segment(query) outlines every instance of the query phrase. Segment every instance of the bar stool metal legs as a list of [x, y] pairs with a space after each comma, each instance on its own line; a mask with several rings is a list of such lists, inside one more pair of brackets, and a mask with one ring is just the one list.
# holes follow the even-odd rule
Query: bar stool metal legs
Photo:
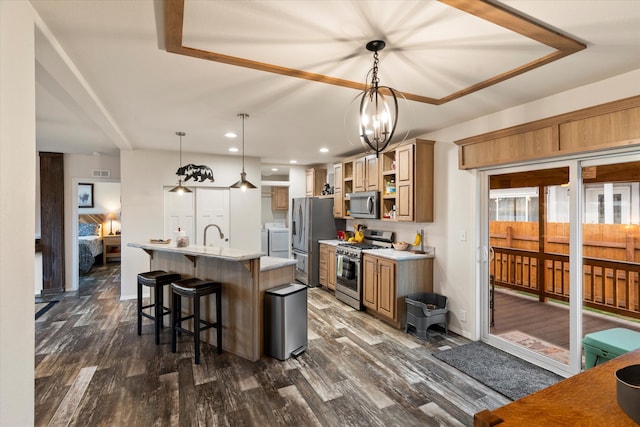
[[[172, 314], [172, 333], [171, 350], [175, 353], [177, 349], [177, 333], [180, 332], [194, 336], [195, 365], [200, 363], [200, 332], [212, 328], [216, 328], [217, 336], [217, 342], [216, 346], [218, 355], [222, 352], [222, 322], [221, 307], [222, 287], [220, 283], [202, 280], [197, 278], [188, 278], [171, 283], [173, 309]], [[200, 297], [215, 294], [216, 302], [216, 319], [214, 323], [201, 318]], [[182, 297], [193, 298], [193, 314], [182, 317], [181, 303]], [[182, 321], [189, 319], [193, 319], [194, 331], [182, 327]]]
[[[152, 271], [138, 274], [137, 279], [137, 333], [140, 337], [142, 329], [142, 316], [146, 317], [154, 321], [155, 341], [156, 345], [160, 343], [160, 330], [163, 326], [163, 317], [171, 313], [170, 309], [164, 306], [163, 289], [173, 281], [179, 280], [181, 276], [175, 273], [171, 273], [161, 270]], [[143, 285], [154, 289], [154, 302], [147, 305], [143, 305]], [[153, 314], [149, 314], [143, 311], [149, 308], [153, 308]]]

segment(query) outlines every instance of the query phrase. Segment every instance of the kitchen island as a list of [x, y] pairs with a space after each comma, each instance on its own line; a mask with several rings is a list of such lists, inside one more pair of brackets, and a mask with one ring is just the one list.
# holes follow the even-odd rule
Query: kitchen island
[[[162, 270], [179, 273], [184, 278], [194, 277], [220, 282], [222, 286], [222, 315], [223, 349], [251, 361], [257, 361], [263, 353], [263, 311], [264, 291], [277, 286], [294, 282], [294, 260], [280, 258], [264, 257], [262, 252], [210, 246], [191, 246], [180, 248], [164, 244], [140, 243], [129, 243], [128, 246], [142, 249], [150, 256], [149, 270]], [[205, 317], [216, 319], [214, 298], [205, 298], [202, 309]], [[207, 330], [201, 335], [204, 341], [215, 343], [216, 330]], [[184, 314], [191, 314], [192, 307], [183, 305]], [[169, 289], [165, 289], [164, 301], [170, 301]]]

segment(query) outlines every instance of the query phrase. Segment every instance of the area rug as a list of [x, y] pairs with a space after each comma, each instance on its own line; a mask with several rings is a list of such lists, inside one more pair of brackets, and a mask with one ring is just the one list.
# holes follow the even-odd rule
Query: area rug
[[554, 384], [564, 378], [553, 373], [479, 341], [434, 353], [433, 356], [459, 370], [492, 389], [511, 399], [515, 400]]
[[48, 301], [36, 302], [35, 305], [35, 318], [36, 320], [41, 316], [47, 312], [54, 304], [58, 302], [58, 301], [53, 300], [55, 301]]
[[535, 352], [546, 356], [562, 363], [568, 365], [569, 361], [569, 350], [562, 348], [519, 331], [511, 331], [498, 335], [498, 336], [508, 341], [531, 350]]

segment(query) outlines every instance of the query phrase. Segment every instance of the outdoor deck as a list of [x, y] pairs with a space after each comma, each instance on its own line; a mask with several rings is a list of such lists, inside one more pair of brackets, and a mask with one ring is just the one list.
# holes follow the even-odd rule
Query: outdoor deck
[[[495, 326], [491, 328], [491, 333], [497, 335], [512, 331], [519, 331], [565, 349], [569, 349], [569, 309], [568, 305], [551, 302], [539, 302], [537, 298], [521, 295], [509, 290], [496, 289], [495, 296], [495, 313], [494, 318]], [[601, 330], [619, 327], [640, 331], [640, 322], [628, 321], [598, 313], [585, 312], [583, 319], [583, 335]]]

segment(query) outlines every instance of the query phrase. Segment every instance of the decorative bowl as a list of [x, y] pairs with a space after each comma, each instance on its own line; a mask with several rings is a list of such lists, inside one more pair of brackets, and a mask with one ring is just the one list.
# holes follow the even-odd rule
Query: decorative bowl
[[400, 251], [406, 251], [409, 247], [409, 243], [405, 242], [397, 242], [392, 244], [395, 250]]
[[625, 413], [638, 424], [640, 424], [640, 405], [638, 404], [640, 401], [640, 364], [635, 364], [619, 369], [615, 372], [616, 380], [616, 386], [617, 400], [618, 404]]

